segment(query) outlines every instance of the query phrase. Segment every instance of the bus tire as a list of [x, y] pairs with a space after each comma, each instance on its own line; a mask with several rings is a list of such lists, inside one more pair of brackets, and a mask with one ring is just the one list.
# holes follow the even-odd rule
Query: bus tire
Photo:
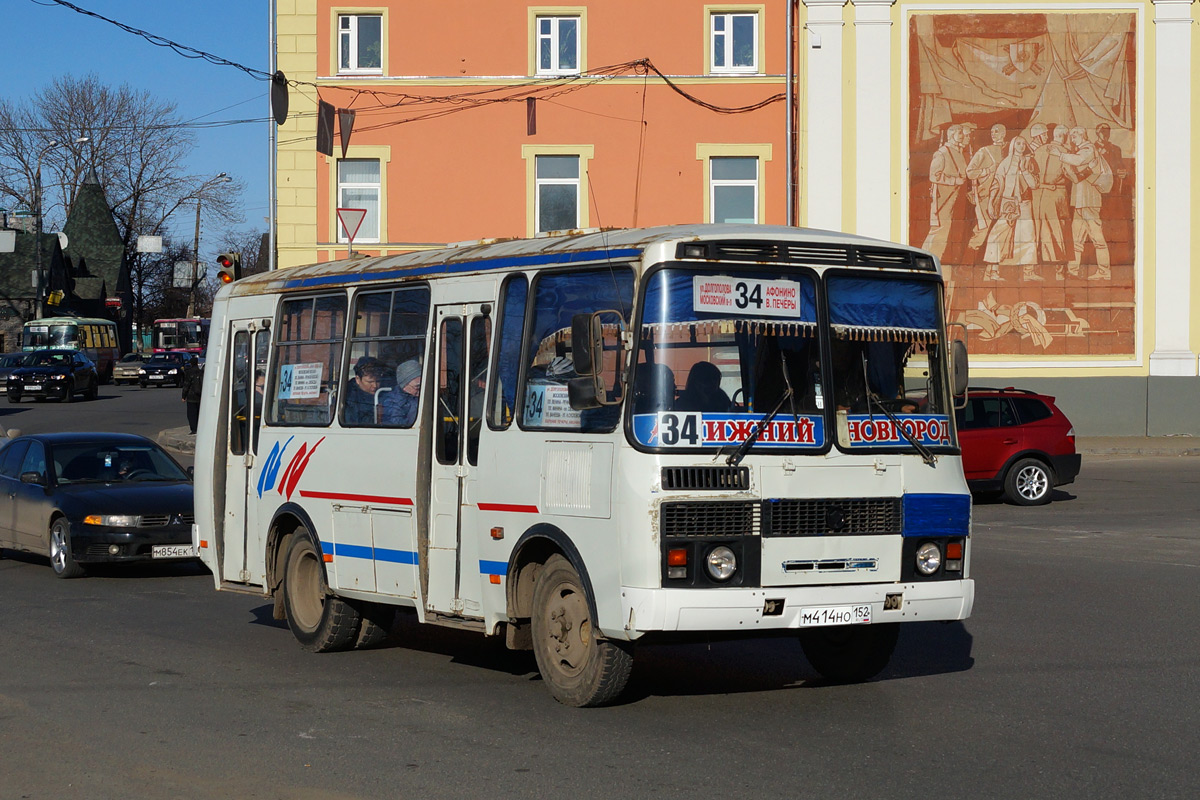
[[395, 607], [388, 604], [365, 602], [361, 602], [356, 604], [362, 619], [361, 627], [355, 645], [355, 649], [367, 649], [375, 647], [383, 643], [390, 636], [392, 626], [395, 620]]
[[537, 579], [533, 594], [532, 625], [533, 648], [540, 673], [555, 699], [567, 706], [578, 707], [598, 706], [613, 702], [625, 688], [631, 672], [633, 659], [630, 645], [609, 640], [600, 636], [594, 627], [583, 586], [577, 572], [565, 558], [556, 554], [549, 558]]
[[804, 654], [812, 666], [827, 680], [838, 683], [852, 683], [865, 681], [876, 676], [887, 666], [898, 639], [899, 623], [818, 627], [802, 630], [799, 638]]
[[355, 644], [360, 629], [361, 619], [357, 611], [347, 602], [329, 593], [322, 557], [305, 529], [299, 527], [292, 536], [287, 555], [283, 582], [284, 600], [288, 624], [294, 636], [304, 648], [314, 652], [328, 652], [348, 649]]

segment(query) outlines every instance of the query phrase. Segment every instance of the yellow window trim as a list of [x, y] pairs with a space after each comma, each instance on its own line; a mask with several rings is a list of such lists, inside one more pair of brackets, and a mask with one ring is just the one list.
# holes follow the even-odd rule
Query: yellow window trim
[[545, 155], [576, 155], [580, 160], [579, 189], [579, 213], [580, 227], [585, 228], [590, 227], [590, 218], [588, 176], [588, 164], [594, 156], [594, 145], [522, 145], [521, 152], [526, 164], [526, 236], [530, 238], [536, 236], [536, 156]]
[[712, 29], [711, 22], [713, 14], [739, 13], [743, 14], [752, 13], [757, 15], [756, 72], [740, 73], [749, 76], [765, 74], [765, 52], [766, 4], [719, 4], [717, 5], [707, 5], [703, 6], [704, 56], [703, 74], [718, 76], [738, 75], [739, 73], [730, 71], [717, 72], [713, 70], [712, 49]]
[[772, 160], [772, 147], [771, 143], [757, 144], [711, 144], [697, 143], [697, 159], [702, 163], [703, 183], [703, 220], [711, 223], [711, 158], [716, 157], [754, 157], [759, 160], [758, 185], [757, 221], [761, 224], [766, 218], [766, 173], [765, 164]]
[[[358, 77], [366, 75], [388, 74], [388, 56], [389, 52], [387, 6], [337, 6], [330, 9], [330, 26], [332, 37], [330, 52], [329, 75]], [[340, 40], [339, 17], [344, 15], [377, 15], [381, 17], [381, 72], [361, 71], [340, 72]]]
[[[377, 159], [380, 164], [380, 200], [379, 243], [389, 242], [387, 229], [388, 213], [388, 180], [387, 173], [391, 155], [391, 147], [387, 145], [368, 145], [352, 146], [347, 149], [346, 159]], [[338, 242], [341, 231], [340, 223], [337, 218], [338, 198], [338, 162], [342, 160], [340, 143], [335, 143], [335, 155], [325, 157], [330, 170], [329, 174], [330, 242]], [[346, 243], [339, 243], [342, 248], [346, 248]], [[362, 244], [378, 244], [374, 242]]]
[[541, 17], [553, 16], [566, 17], [573, 16], [579, 18], [579, 70], [581, 74], [587, 72], [587, 6], [534, 6], [527, 9], [528, 49], [527, 74], [531, 76], [537, 76], [538, 56], [538, 42], [537, 19]]

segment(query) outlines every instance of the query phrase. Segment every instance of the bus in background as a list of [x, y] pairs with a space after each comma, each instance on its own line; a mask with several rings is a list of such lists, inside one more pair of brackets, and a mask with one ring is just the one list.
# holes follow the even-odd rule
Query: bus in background
[[101, 382], [106, 384], [111, 383], [114, 365], [120, 356], [119, 344], [116, 323], [108, 319], [73, 317], [55, 317], [33, 320], [25, 323], [22, 332], [22, 349], [27, 351], [45, 349], [70, 349], [82, 351], [94, 362]]
[[173, 351], [194, 353], [202, 357], [207, 349], [210, 321], [206, 318], [159, 319], [154, 321], [152, 327], [152, 349], [154, 353]]
[[387, 636], [399, 607], [420, 622], [495, 635], [510, 648], [532, 650], [548, 690], [565, 705], [590, 706], [615, 701], [628, 680], [637, 642], [775, 635], [797, 637], [812, 667], [832, 681], [868, 680], [887, 666], [902, 622], [966, 620], [973, 608], [969, 502], [954, 425], [953, 398], [966, 389], [966, 347], [946, 337], [943, 278], [934, 256], [912, 247], [823, 231], [756, 225], [685, 225], [462, 244], [438, 250], [325, 263], [264, 273], [221, 288], [213, 308], [213, 338], [196, 445], [196, 480], [194, 541], [218, 588], [267, 596], [305, 649], [319, 652], [372, 646]]

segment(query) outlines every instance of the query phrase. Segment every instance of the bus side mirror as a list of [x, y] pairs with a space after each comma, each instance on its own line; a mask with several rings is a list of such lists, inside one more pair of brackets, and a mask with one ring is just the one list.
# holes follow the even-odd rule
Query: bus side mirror
[[[955, 322], [947, 328], [961, 328], [963, 337], [951, 339], [949, 350], [949, 372], [951, 391], [956, 400], [955, 407], [965, 407], [966, 396], [968, 388], [969, 368], [968, 352], [965, 340], [966, 334], [965, 326]], [[962, 398], [962, 405], [959, 405], [958, 398]]]
[[[578, 411], [619, 404], [623, 393], [620, 386], [621, 338], [613, 349], [619, 354], [612, 362], [611, 369], [605, 370], [604, 317], [609, 316], [616, 322], [610, 328], [611, 332], [623, 330], [623, 319], [619, 312], [612, 310], [602, 310], [597, 312], [576, 314], [572, 318], [571, 341], [572, 360], [578, 377], [568, 380], [568, 397], [570, 406]], [[609, 385], [614, 388], [610, 399]]]

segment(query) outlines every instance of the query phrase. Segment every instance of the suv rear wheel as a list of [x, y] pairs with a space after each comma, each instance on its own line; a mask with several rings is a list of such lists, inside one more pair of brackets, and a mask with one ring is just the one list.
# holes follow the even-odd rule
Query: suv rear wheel
[[1018, 461], [1010, 467], [1004, 482], [1006, 497], [1014, 504], [1028, 506], [1048, 503], [1054, 483], [1053, 470], [1042, 461], [1032, 458], [1026, 458]]

